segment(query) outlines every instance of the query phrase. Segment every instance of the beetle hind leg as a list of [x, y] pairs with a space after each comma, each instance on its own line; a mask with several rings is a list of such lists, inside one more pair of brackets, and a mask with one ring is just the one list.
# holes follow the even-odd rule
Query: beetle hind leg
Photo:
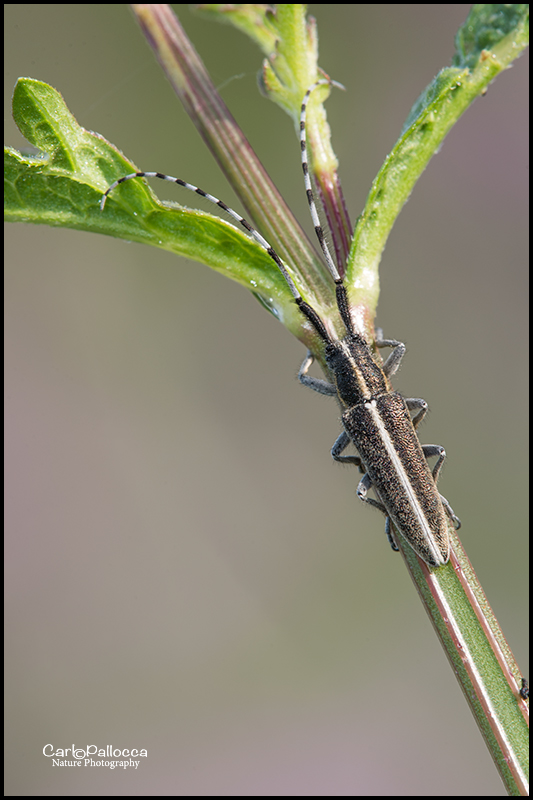
[[[426, 459], [434, 456], [438, 456], [437, 461], [432, 470], [432, 475], [436, 485], [438, 477], [446, 456], [445, 450], [442, 446], [436, 445], [423, 445], [422, 447], [424, 455]], [[439, 494], [442, 503], [446, 513], [456, 530], [459, 530], [461, 526], [461, 521], [454, 512], [450, 504], [444, 496]]]
[[362, 462], [360, 457], [355, 455], [341, 455], [351, 442], [348, 434], [343, 430], [334, 443], [331, 449], [331, 454], [333, 459], [341, 463], [346, 463], [353, 464], [359, 467], [360, 471], [363, 472]]
[[462, 525], [461, 520], [457, 517], [448, 501], [444, 496], [439, 494], [442, 503], [446, 513], [449, 518], [454, 526], [455, 530], [459, 530]]
[[[357, 487], [357, 496], [364, 502], [376, 508], [384, 514], [386, 518], [385, 527], [385, 532], [391, 548], [395, 551], [399, 550], [392, 533], [392, 524], [385, 507], [381, 502], [368, 496], [368, 492], [372, 487], [372, 482], [367, 472], [365, 472]], [[343, 431], [336, 440], [331, 450], [331, 454], [334, 459], [342, 463], [349, 463], [357, 465], [360, 471], [364, 473], [362, 462], [359, 456], [351, 455], [342, 455], [343, 451], [347, 448], [351, 441], [347, 433]]]
[[392, 549], [397, 552], [399, 549], [394, 539], [392, 532], [392, 523], [385, 507], [382, 503], [368, 496], [369, 489], [372, 488], [372, 483], [368, 473], [365, 473], [357, 488], [357, 496], [363, 501], [376, 508], [384, 514], [386, 518], [385, 525], [385, 533]]
[[389, 516], [387, 515], [385, 525], [385, 532], [390, 545], [393, 551], [398, 552], [399, 548], [394, 538], [392, 531], [393, 526]]

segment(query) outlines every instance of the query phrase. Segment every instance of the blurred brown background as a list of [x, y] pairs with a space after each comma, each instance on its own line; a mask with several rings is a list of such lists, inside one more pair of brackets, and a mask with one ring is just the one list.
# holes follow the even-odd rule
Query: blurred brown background
[[[69, 230], [15, 225], [6, 226], [7, 789], [7, 795], [505, 795], [504, 789], [401, 561], [387, 546], [381, 516], [356, 501], [357, 472], [332, 463], [328, 450], [339, 430], [337, 406], [298, 385], [295, 377], [304, 349], [240, 287], [203, 267], [147, 247]], [[466, 113], [420, 181], [392, 233], [384, 256], [378, 321], [387, 335], [405, 340], [409, 351], [395, 384], [403, 393], [427, 398], [432, 412], [422, 428], [421, 440], [445, 445], [449, 458], [440, 486], [463, 521], [462, 539], [519, 664], [526, 671], [527, 470], [526, 269], [527, 59], [523, 57]], [[5, 142], [24, 148], [10, 115], [10, 96], [17, 76], [32, 76], [56, 86], [81, 125], [104, 134], [143, 169], [177, 174], [234, 204], [234, 196], [175, 98], [126, 5], [6, 5]], [[452, 58], [454, 34], [469, 12], [469, 4], [311, 4], [318, 21], [321, 66], [348, 88], [326, 104], [352, 220], [361, 211], [368, 189], [419, 93]], [[255, 90], [261, 54], [232, 28], [201, 20], [179, 4], [180, 18], [231, 109], [289, 203], [310, 230], [294, 129], [287, 116]], [[138, 771], [54, 768], [41, 751], [48, 742], [57, 747], [96, 745], [149, 750]], [[176, 186], [156, 185], [158, 195], [194, 205]]]

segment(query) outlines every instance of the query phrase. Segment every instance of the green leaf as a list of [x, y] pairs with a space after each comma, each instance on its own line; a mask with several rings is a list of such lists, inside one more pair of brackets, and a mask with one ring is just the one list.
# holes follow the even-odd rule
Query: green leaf
[[[518, 56], [528, 44], [528, 6], [475, 5], [465, 24], [456, 37], [457, 52], [452, 60], [455, 66], [444, 68], [418, 98], [406, 120], [400, 137], [375, 178], [354, 235], [347, 272], [347, 285], [351, 287], [350, 296], [352, 303], [373, 314], [377, 305], [379, 287], [378, 270], [380, 259], [392, 226], [421, 174], [434, 154], [439, 150], [446, 135], [473, 101], [486, 91], [490, 82]], [[491, 42], [492, 50], [486, 49]]]
[[106, 188], [118, 178], [136, 171], [137, 167], [101, 136], [81, 127], [69, 111], [60, 93], [45, 83], [23, 77], [17, 82], [13, 99], [13, 114], [17, 124], [30, 143], [42, 151], [42, 156], [27, 156], [11, 148], [5, 148], [5, 217], [7, 221], [54, 225], [95, 232], [153, 245], [206, 264], [252, 290], [266, 307], [297, 333], [301, 330], [301, 320], [285, 282], [274, 263], [261, 247], [228, 222], [208, 213], [160, 202], [143, 180], [134, 180], [116, 188], [109, 197], [104, 211], [100, 211], [100, 201]]
[[465, 24], [459, 29], [455, 39], [456, 51], [453, 61], [453, 65], [473, 69], [482, 57], [484, 51], [491, 51], [502, 65], [506, 65], [519, 54], [528, 41], [529, 31], [529, 4], [474, 4]]

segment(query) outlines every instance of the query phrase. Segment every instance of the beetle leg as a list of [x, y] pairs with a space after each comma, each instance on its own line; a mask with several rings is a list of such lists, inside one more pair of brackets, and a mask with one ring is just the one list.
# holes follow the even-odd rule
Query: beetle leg
[[336, 387], [332, 384], [322, 379], [317, 378], [307, 375], [308, 371], [315, 359], [311, 351], [309, 351], [301, 366], [298, 374], [298, 378], [301, 383], [311, 389], [321, 394], [331, 396], [335, 396], [337, 393]]
[[420, 398], [404, 398], [408, 409], [411, 410], [418, 410], [418, 412], [412, 419], [413, 425], [416, 429], [422, 420], [425, 416], [428, 410], [428, 405], [426, 401]]
[[460, 519], [456, 516], [451, 506], [445, 497], [439, 494], [440, 499], [447, 514], [450, 519], [456, 530], [460, 529], [462, 524]]
[[351, 455], [341, 455], [341, 454], [351, 442], [351, 440], [346, 432], [343, 430], [337, 439], [331, 449], [331, 454], [334, 460], [343, 463], [347, 463], [354, 464], [362, 470], [362, 463], [359, 456]]
[[394, 348], [383, 365], [383, 371], [389, 379], [397, 370], [406, 351], [405, 344], [397, 340], [391, 339], [384, 339], [382, 329], [376, 329], [375, 344], [377, 348], [390, 347]]
[[393, 526], [391, 522], [390, 517], [387, 516], [385, 524], [385, 532], [387, 536], [390, 545], [393, 551], [398, 552], [399, 548], [393, 536], [392, 531]]
[[[369, 473], [365, 473], [359, 483], [357, 489], [357, 494], [360, 500], [369, 504], [385, 514], [386, 518], [385, 527], [385, 532], [392, 549], [397, 552], [399, 549], [394, 540], [391, 529], [391, 522], [384, 505], [380, 502], [368, 496], [368, 492], [372, 487], [372, 482], [368, 474]], [[341, 462], [354, 463], [363, 471], [361, 459], [355, 456], [342, 456], [341, 454], [351, 441], [347, 433], [343, 431], [334, 444], [331, 452], [334, 459]]]
[[372, 482], [368, 474], [366, 472], [358, 484], [357, 491], [357, 495], [360, 500], [369, 504], [378, 509], [387, 516], [387, 514], [385, 507], [382, 503], [367, 496], [368, 491], [372, 488]]
[[423, 454], [427, 459], [438, 455], [438, 459], [432, 470], [433, 478], [436, 484], [442, 466], [446, 457], [446, 451], [442, 446], [429, 444], [427, 445], [422, 445]]
[[[446, 457], [445, 449], [442, 446], [429, 444], [431, 445], [423, 445], [422, 449], [426, 459], [434, 456], [438, 456], [438, 459], [432, 471], [433, 478], [436, 483], [443, 464]], [[461, 526], [461, 521], [455, 514], [451, 506], [445, 497], [441, 495], [439, 495], [444, 508], [457, 531]]]

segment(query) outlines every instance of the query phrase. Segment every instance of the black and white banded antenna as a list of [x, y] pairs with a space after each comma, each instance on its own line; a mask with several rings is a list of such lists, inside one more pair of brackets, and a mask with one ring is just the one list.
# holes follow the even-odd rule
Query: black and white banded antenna
[[[183, 180], [160, 172], [134, 172], [118, 179], [107, 188], [100, 202], [100, 211], [104, 210], [108, 196], [118, 185], [135, 178], [156, 178], [177, 184], [201, 196], [220, 208], [237, 221], [274, 261], [301, 312], [310, 322], [322, 340], [326, 343], [330, 342], [331, 338], [318, 314], [301, 296], [286, 266], [276, 251], [262, 235], [243, 217], [222, 201], [198, 187]], [[300, 116], [300, 141], [303, 172], [307, 198], [315, 231], [329, 271], [336, 285], [336, 298], [340, 314], [348, 333], [353, 333], [353, 325], [349, 312], [347, 296], [341, 277], [325, 241], [324, 232], [319, 219], [309, 174], [306, 136], [305, 132], [307, 104], [310, 96], [314, 89], [322, 85], [331, 85], [344, 88], [341, 83], [321, 78], [308, 89], [302, 102]]]
[[341, 282], [341, 277], [338, 268], [333, 259], [326, 243], [323, 229], [319, 218], [311, 182], [311, 178], [309, 172], [309, 166], [306, 131], [307, 106], [311, 93], [318, 87], [322, 85], [328, 85], [343, 89], [346, 88], [341, 84], [332, 80], [320, 79], [311, 86], [307, 91], [302, 102], [300, 116], [300, 138], [301, 160], [307, 198], [312, 219], [316, 235], [327, 264], [328, 269], [335, 283]]
[[[318, 240], [328, 268], [335, 284], [337, 307], [348, 334], [354, 334], [353, 322], [350, 313], [347, 295], [343, 280], [327, 246], [324, 233], [319, 217], [312, 187], [309, 169], [306, 129], [307, 106], [311, 93], [320, 85], [330, 85], [345, 89], [343, 85], [335, 81], [326, 79], [320, 79], [307, 90], [302, 102], [300, 116], [300, 138], [301, 160], [307, 198], [316, 236]], [[320, 335], [322, 339], [327, 343], [331, 338]]]

